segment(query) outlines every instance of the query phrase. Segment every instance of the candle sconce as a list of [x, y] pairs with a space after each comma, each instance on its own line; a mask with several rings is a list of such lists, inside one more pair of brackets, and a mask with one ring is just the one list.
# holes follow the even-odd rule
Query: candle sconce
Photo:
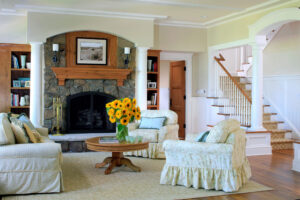
[[125, 47], [124, 50], [124, 63], [126, 68], [128, 68], [128, 67], [130, 60], [130, 47]]
[[55, 132], [56, 133], [52, 135], [59, 136], [64, 135], [60, 133], [60, 124], [62, 120], [62, 103], [60, 97], [56, 97], [58, 98], [53, 98], [53, 116], [56, 116], [56, 122], [55, 126], [53, 123], [52, 127], [51, 132]]

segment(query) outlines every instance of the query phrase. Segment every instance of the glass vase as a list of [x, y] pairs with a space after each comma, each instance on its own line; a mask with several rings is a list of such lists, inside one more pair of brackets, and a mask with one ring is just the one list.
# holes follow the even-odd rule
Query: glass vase
[[123, 125], [119, 123], [117, 123], [116, 132], [116, 137], [120, 143], [123, 142], [127, 141], [126, 140], [126, 136], [128, 136], [128, 127], [125, 125]]

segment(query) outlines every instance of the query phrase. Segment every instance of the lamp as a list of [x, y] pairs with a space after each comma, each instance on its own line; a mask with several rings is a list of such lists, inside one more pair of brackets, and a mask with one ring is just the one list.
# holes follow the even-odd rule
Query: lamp
[[58, 56], [59, 48], [59, 44], [53, 44], [52, 46], [52, 50], [54, 53], [52, 59], [52, 61], [56, 64], [58, 61]]
[[128, 67], [128, 66], [130, 59], [130, 47], [125, 47], [124, 50], [125, 60], [124, 58], [124, 63], [127, 69]]

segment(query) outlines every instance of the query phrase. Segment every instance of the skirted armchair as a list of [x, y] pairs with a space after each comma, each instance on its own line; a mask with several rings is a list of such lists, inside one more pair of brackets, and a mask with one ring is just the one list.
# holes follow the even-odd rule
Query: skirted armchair
[[251, 176], [251, 170], [245, 152], [246, 142], [245, 131], [240, 128], [238, 121], [230, 119], [221, 122], [211, 130], [207, 137], [206, 142], [184, 141], [173, 141], [169, 140], [164, 142], [163, 146], [166, 156], [166, 163], [161, 173], [160, 184], [181, 185], [188, 187], [221, 190], [228, 192], [237, 191], [242, 185], [246, 183]]
[[142, 136], [144, 142], [149, 142], [149, 148], [145, 150], [134, 151], [123, 153], [126, 155], [135, 156], [139, 156], [149, 158], [165, 158], [165, 155], [162, 146], [163, 141], [168, 140], [178, 140], [178, 135], [179, 125], [177, 124], [178, 118], [177, 114], [173, 111], [169, 110], [146, 110], [141, 112], [141, 118], [156, 118], [165, 117], [166, 119], [163, 126], [159, 129], [139, 129], [140, 123], [132, 123], [128, 125], [129, 129], [128, 136]]

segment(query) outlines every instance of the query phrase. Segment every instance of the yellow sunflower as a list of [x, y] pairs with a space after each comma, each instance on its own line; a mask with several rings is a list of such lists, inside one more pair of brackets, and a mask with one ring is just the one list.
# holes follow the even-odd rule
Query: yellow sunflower
[[138, 120], [142, 119], [141, 118], [141, 114], [140, 113], [136, 113], [135, 115], [135, 119]]
[[132, 104], [134, 108], [136, 105], [136, 100], [135, 97], [132, 101]]
[[127, 102], [125, 105], [126, 110], [127, 109], [130, 109], [132, 105], [131, 102]]
[[122, 117], [122, 113], [121, 110], [117, 110], [115, 115], [117, 119], [120, 119]]
[[126, 109], [122, 109], [122, 114], [123, 116], [128, 115], [129, 111]]
[[137, 106], [137, 112], [140, 113], [141, 111], [139, 106]]
[[124, 105], [125, 104], [129, 102], [130, 102], [132, 101], [128, 98], [124, 98], [123, 101]]
[[121, 119], [120, 122], [122, 125], [127, 125], [129, 122], [129, 118], [127, 117], [125, 117]]
[[132, 110], [133, 114], [135, 115], [137, 112], [137, 108], [133, 107]]
[[116, 110], [118, 107], [119, 103], [122, 103], [118, 100], [114, 100], [112, 103], [112, 105]]
[[112, 107], [110, 110], [109, 108], [108, 114], [109, 116], [113, 116], [115, 113], [115, 111]]
[[111, 116], [110, 115], [109, 120], [111, 123], [115, 123], [116, 121], [116, 120], [115, 116]]
[[111, 108], [112, 107], [112, 103], [107, 103], [106, 106], [106, 108]]
[[123, 103], [120, 102], [118, 105], [118, 109], [123, 109], [125, 107]]

